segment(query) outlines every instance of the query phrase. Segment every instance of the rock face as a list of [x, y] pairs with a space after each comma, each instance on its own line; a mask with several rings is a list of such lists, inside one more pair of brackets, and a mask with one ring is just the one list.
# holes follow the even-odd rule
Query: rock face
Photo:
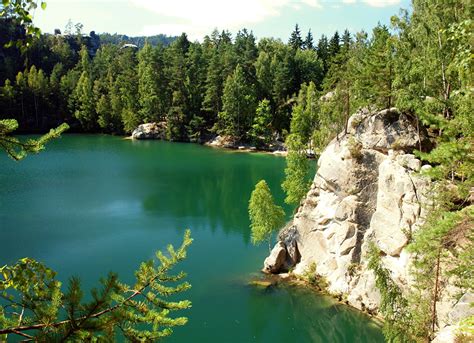
[[269, 256], [265, 259], [263, 271], [267, 273], [275, 273], [282, 270], [284, 268], [286, 260], [286, 248], [283, 242], [278, 242], [272, 250]]
[[138, 128], [133, 131], [131, 138], [141, 140], [146, 139], [166, 139], [166, 123], [162, 122], [157, 123], [153, 122], [154, 123], [147, 123], [139, 125]]
[[[409, 118], [394, 108], [375, 113], [364, 110], [353, 115], [348, 124], [348, 131], [346, 135], [341, 134], [329, 144], [318, 160], [318, 169], [310, 190], [295, 216], [290, 230], [284, 229], [280, 236], [279, 249], [291, 251], [294, 246], [300, 255], [293, 271], [297, 274], [303, 274], [311, 264], [316, 263], [316, 272], [326, 278], [329, 284], [329, 292], [336, 294], [345, 294], [350, 305], [376, 313], [380, 304], [380, 294], [375, 286], [375, 278], [372, 271], [368, 269], [366, 256], [370, 242], [374, 242], [383, 253], [382, 262], [391, 273], [392, 279], [403, 288], [410, 284], [410, 253], [405, 249], [410, 236], [424, 223], [426, 205], [429, 199], [430, 181], [416, 173], [421, 167], [421, 163], [411, 152], [421, 144], [426, 144], [423, 135]], [[457, 316], [453, 308], [454, 304], [440, 304], [440, 327], [449, 325], [447, 313]]]

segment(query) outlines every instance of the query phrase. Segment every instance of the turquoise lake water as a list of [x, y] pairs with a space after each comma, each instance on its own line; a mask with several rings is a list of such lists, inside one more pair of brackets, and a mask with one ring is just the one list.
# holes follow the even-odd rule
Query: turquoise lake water
[[[12, 263], [19, 258], [27, 256], [40, 260], [58, 272], [59, 279], [65, 281], [73, 275], [79, 276], [85, 289], [95, 286], [99, 278], [110, 271], [116, 271], [123, 281], [132, 283], [134, 271], [141, 261], [152, 258], [156, 250], [165, 248], [168, 243], [179, 245], [185, 228], [190, 228], [194, 239], [187, 258], [179, 267], [187, 272], [192, 289], [182, 296], [193, 301], [192, 309], [179, 314], [188, 316], [189, 324], [176, 328], [167, 342], [384, 342], [380, 328], [364, 314], [305, 288], [283, 285], [265, 290], [248, 286], [248, 281], [260, 277], [259, 271], [268, 252], [266, 244], [256, 247], [251, 244], [247, 210], [249, 195], [260, 178], [266, 180], [279, 204], [283, 204], [283, 194], [280, 187], [283, 178], [284, 158], [258, 153], [243, 153], [219, 150], [197, 145], [154, 141], [129, 141], [118, 137], [94, 135], [66, 135], [60, 139], [49, 144], [46, 150], [19, 163], [0, 155], [0, 265]], [[293, 209], [285, 207], [288, 216]]]

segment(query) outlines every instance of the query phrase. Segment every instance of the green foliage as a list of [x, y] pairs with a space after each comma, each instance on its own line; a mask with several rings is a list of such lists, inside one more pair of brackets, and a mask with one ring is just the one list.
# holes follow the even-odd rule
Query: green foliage
[[51, 140], [60, 136], [61, 134], [70, 127], [66, 124], [61, 124], [57, 129], [52, 129], [46, 134], [37, 139], [29, 139], [25, 141], [22, 141], [17, 138], [9, 135], [18, 128], [18, 124], [16, 120], [12, 119], [5, 119], [0, 121], [0, 147], [6, 152], [8, 156], [17, 161], [23, 159], [29, 153], [37, 153], [44, 149], [45, 144]]
[[279, 206], [274, 203], [274, 200], [270, 190], [265, 180], [261, 180], [256, 185], [254, 190], [251, 195], [249, 202], [249, 215], [251, 223], [251, 238], [253, 244], [258, 244], [266, 240], [269, 245], [269, 251], [271, 242], [272, 234], [284, 224], [285, 216], [284, 210]]
[[265, 99], [260, 101], [257, 107], [255, 117], [254, 117], [252, 126], [250, 130], [249, 135], [254, 142], [258, 144], [267, 144], [271, 142], [272, 136], [272, 129], [271, 125], [272, 121], [271, 109], [269, 100]]
[[381, 260], [380, 251], [374, 243], [370, 243], [368, 255], [368, 268], [374, 272], [376, 282], [376, 286], [381, 295], [380, 311], [384, 318], [384, 324], [383, 331], [385, 338], [388, 342], [414, 342], [412, 335], [413, 325], [412, 317], [408, 305], [408, 301], [397, 284], [392, 280], [390, 271], [383, 266]]
[[285, 202], [289, 204], [299, 205], [301, 201], [308, 191], [311, 183], [309, 176], [310, 165], [307, 156], [306, 147], [303, 143], [298, 135], [290, 134], [286, 140], [286, 145], [288, 150], [288, 154], [286, 158], [285, 179], [282, 184], [282, 187], [286, 194]]
[[350, 153], [351, 157], [357, 160], [362, 158], [363, 154], [362, 155], [362, 150], [363, 146], [362, 145], [356, 138], [352, 137], [350, 137], [347, 143], [347, 146]]
[[144, 48], [138, 53], [138, 95], [140, 106], [140, 121], [145, 122], [161, 120], [165, 112], [164, 100], [161, 98], [165, 95], [160, 90], [160, 83], [162, 80], [158, 74], [161, 67], [156, 60], [153, 49], [149, 44], [145, 44]]
[[290, 126], [290, 132], [294, 135], [298, 136], [302, 143], [311, 147], [310, 140], [313, 132], [318, 126], [318, 119], [319, 107], [318, 94], [314, 83], [310, 81], [309, 85], [302, 84], [297, 100], [296, 104], [293, 108]]
[[437, 324], [437, 315], [436, 302], [441, 293], [440, 283], [449, 278], [454, 281], [462, 293], [473, 291], [474, 272], [472, 266], [472, 257], [474, 253], [474, 206], [471, 205], [459, 211], [445, 210], [441, 208], [431, 211], [423, 228], [414, 233], [412, 242], [407, 248], [414, 254], [413, 269], [413, 274], [415, 281], [415, 286], [412, 292], [413, 299], [411, 302], [415, 312], [423, 319], [419, 324], [422, 337], [428, 337], [433, 334]]
[[93, 86], [90, 77], [86, 71], [83, 71], [77, 83], [76, 87], [74, 91], [73, 96], [75, 100], [75, 109], [74, 115], [80, 122], [83, 127], [89, 130], [93, 130], [95, 128], [97, 121], [97, 116], [93, 91]]
[[240, 138], [244, 137], [252, 122], [256, 109], [256, 98], [254, 86], [248, 83], [245, 78], [244, 72], [241, 66], [237, 65], [236, 69], [232, 75], [228, 77], [225, 83], [224, 91], [222, 99], [223, 103], [223, 111], [218, 114], [217, 131], [220, 134], [227, 135], [236, 138]]
[[327, 279], [323, 276], [318, 274], [317, 271], [317, 266], [315, 262], [312, 262], [305, 270], [302, 275], [301, 279], [306, 282], [313, 287], [320, 291], [325, 291], [329, 285]]
[[456, 343], [467, 343], [471, 341], [473, 336], [474, 336], [474, 316], [469, 316], [460, 322], [458, 331], [456, 333]]
[[288, 45], [289, 44], [293, 49], [299, 49], [303, 48], [303, 42], [298, 24], [296, 24], [295, 27], [294, 31], [291, 34]]
[[[32, 43], [35, 38], [39, 38], [41, 34], [41, 30], [34, 25], [32, 12], [34, 13], [38, 6], [38, 1], [34, 0], [2, 0], [2, 7], [0, 13], [0, 18], [10, 18], [22, 25], [25, 29], [26, 37], [16, 40], [10, 40], [5, 47], [7, 48], [15, 46], [23, 52], [25, 52]], [[46, 9], [47, 5], [45, 1], [39, 1], [42, 10]]]
[[192, 242], [189, 230], [186, 230], [181, 246], [176, 250], [169, 244], [166, 255], [160, 251], [156, 252], [157, 263], [153, 260], [142, 263], [136, 272], [136, 283], [130, 286], [119, 281], [117, 275], [112, 273], [101, 281], [101, 289], [92, 289], [90, 301], [84, 301], [78, 278], [72, 278], [69, 282], [68, 290], [64, 293], [61, 289], [61, 283], [55, 279], [56, 273], [42, 264], [32, 259], [26, 258], [20, 260], [12, 266], [4, 266], [0, 268], [0, 296], [6, 304], [0, 307], [0, 339], [5, 339], [10, 335], [16, 335], [40, 341], [64, 340], [79, 341], [113, 340], [118, 332], [131, 341], [155, 341], [170, 335], [173, 327], [186, 324], [187, 317], [172, 317], [173, 312], [190, 308], [191, 304], [188, 300], [165, 300], [173, 295], [184, 292], [191, 287], [189, 283], [182, 281], [185, 276], [183, 272], [173, 275], [169, 273], [179, 262], [186, 258], [187, 249]]

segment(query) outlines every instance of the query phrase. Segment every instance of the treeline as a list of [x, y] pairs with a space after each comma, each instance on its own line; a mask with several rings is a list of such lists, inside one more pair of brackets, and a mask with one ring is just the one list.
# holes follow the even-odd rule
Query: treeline
[[146, 42], [147, 43], [153, 46], [160, 45], [168, 46], [178, 37], [174, 36], [170, 36], [162, 34], [151, 36], [129, 36], [122, 34], [117, 34], [101, 33], [99, 35], [101, 44], [112, 44], [116, 45], [131, 44], [137, 45], [138, 48], [143, 48]]
[[167, 121], [168, 139], [179, 140], [195, 139], [211, 131], [241, 139], [255, 137], [266, 138], [289, 131], [292, 108], [302, 84], [313, 82], [320, 92], [323, 88], [323, 80], [331, 66], [343, 54], [347, 54], [353, 44], [350, 33], [346, 31], [341, 39], [337, 32], [330, 40], [324, 36], [314, 45], [311, 32], [303, 39], [297, 25], [287, 44], [275, 39], [262, 39], [257, 43], [254, 35], [246, 30], [239, 31], [234, 38], [226, 31], [213, 33], [201, 42], [190, 42], [184, 33], [168, 46], [145, 44], [142, 49], [114, 44], [101, 44], [102, 38], [92, 32], [90, 36], [77, 35], [42, 35], [27, 51], [22, 62], [26, 67], [13, 61], [21, 61], [14, 48], [2, 48], [3, 56], [12, 56], [1, 72], [3, 85], [0, 89], [0, 111], [4, 117], [17, 119], [22, 130], [42, 130], [66, 121], [73, 129], [91, 132], [128, 133], [141, 123], [151, 121]]

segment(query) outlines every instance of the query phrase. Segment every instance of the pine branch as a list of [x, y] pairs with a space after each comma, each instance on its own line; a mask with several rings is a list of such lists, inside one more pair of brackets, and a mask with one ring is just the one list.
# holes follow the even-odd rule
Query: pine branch
[[[28, 338], [33, 337], [22, 333], [25, 331], [36, 330], [40, 330], [48, 328], [57, 328], [72, 323], [80, 323], [65, 335], [69, 336], [80, 329], [82, 325], [91, 319], [96, 319], [101, 317], [106, 314], [111, 313], [125, 306], [129, 306], [133, 299], [139, 295], [144, 295], [144, 291], [148, 288], [154, 288], [154, 283], [161, 280], [160, 277], [169, 269], [178, 262], [184, 259], [187, 247], [191, 244], [190, 231], [187, 229], [182, 245], [176, 253], [172, 248], [170, 251], [174, 251], [170, 259], [161, 254], [158, 254], [162, 263], [154, 275], [145, 282], [142, 286], [135, 290], [132, 290], [132, 294], [130, 295], [122, 301], [101, 311], [85, 315], [77, 318], [73, 318], [52, 323], [45, 323], [30, 325], [19, 326], [5, 329], [0, 329], [0, 335], [15, 334], [21, 335]], [[101, 305], [98, 303], [92, 308], [96, 308]], [[183, 284], [185, 289], [187, 288], [188, 284]]]

